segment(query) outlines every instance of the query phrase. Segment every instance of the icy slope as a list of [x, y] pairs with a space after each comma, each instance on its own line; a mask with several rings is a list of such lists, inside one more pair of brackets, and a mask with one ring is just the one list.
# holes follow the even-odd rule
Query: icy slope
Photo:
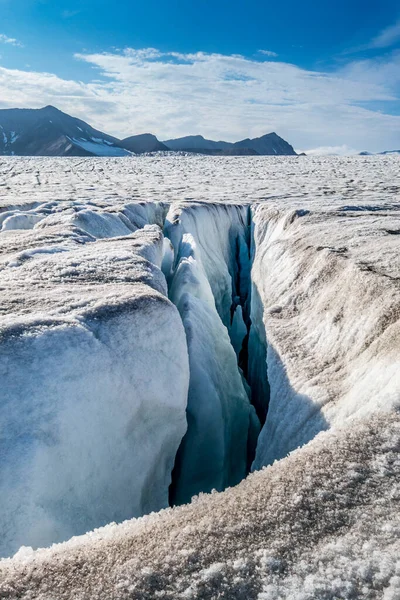
[[[8, 291], [2, 300], [0, 322], [0, 361], [1, 379], [0, 412], [2, 425], [0, 479], [1, 510], [0, 515], [1, 555], [10, 555], [22, 545], [42, 546], [65, 539], [111, 521], [120, 521], [168, 506], [168, 492], [175, 455], [186, 429], [186, 407], [189, 372], [185, 334], [178, 312], [168, 299], [165, 279], [160, 270], [162, 255], [162, 234], [158, 226], [148, 226], [125, 237], [96, 242], [93, 233], [104, 234], [98, 219], [112, 228], [116, 222], [107, 212], [97, 212], [97, 220], [85, 215], [88, 233], [76, 227], [76, 211], [67, 206], [46, 216], [31, 230], [4, 231], [1, 235], [0, 288]], [[138, 204], [136, 220], [143, 220], [143, 208]], [[134, 222], [131, 205], [124, 209]]]
[[399, 480], [400, 471], [399, 456], [400, 423], [398, 414], [388, 414], [361, 420], [346, 428], [322, 434], [307, 446], [269, 468], [253, 474], [238, 486], [220, 494], [204, 495], [190, 505], [166, 511], [118, 526], [110, 526], [100, 531], [34, 554], [22, 549], [16, 559], [0, 562], [0, 594], [11, 599], [67, 600], [78, 597], [82, 600], [109, 599], [152, 600], [156, 598], [210, 600], [221, 598], [229, 600], [293, 600], [376, 599], [395, 600], [400, 596], [399, 543], [400, 527], [398, 505], [400, 497]]
[[[253, 293], [261, 299], [267, 343], [267, 368], [271, 395], [266, 423], [259, 438], [254, 468], [260, 468], [310, 440], [321, 430], [340, 424], [350, 417], [360, 418], [372, 412], [388, 410], [400, 403], [400, 302], [398, 248], [398, 237], [391, 232], [400, 231], [400, 206], [364, 207], [361, 211], [356, 207], [344, 207], [340, 210], [285, 211], [265, 205], [254, 209], [254, 260], [252, 270]], [[260, 310], [251, 315], [253, 322], [259, 322]]]

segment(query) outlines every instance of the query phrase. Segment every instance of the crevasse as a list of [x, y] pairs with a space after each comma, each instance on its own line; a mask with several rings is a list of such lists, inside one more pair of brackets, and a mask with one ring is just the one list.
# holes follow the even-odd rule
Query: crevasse
[[[0, 491], [2, 499], [0, 553], [6, 557], [23, 545], [45, 546], [103, 525], [189, 501], [196, 494], [235, 485], [250, 471], [272, 463], [313, 438], [321, 431], [394, 406], [399, 398], [398, 320], [399, 292], [392, 278], [369, 268], [363, 245], [352, 242], [358, 236], [381, 234], [364, 222], [364, 215], [349, 219], [347, 207], [340, 211], [285, 210], [268, 205], [185, 203], [133, 203], [110, 206], [51, 202], [22, 211], [15, 207], [2, 214], [7, 225], [1, 237], [0, 286], [7, 290], [6, 303], [1, 308], [0, 351], [1, 386], [0, 412], [5, 434], [1, 440]], [[341, 230], [331, 236], [340, 216]]]
[[190, 377], [187, 412], [188, 428], [177, 454], [172, 481], [170, 497], [172, 504], [184, 503], [200, 492], [219, 491], [236, 484], [247, 475], [255, 454], [256, 444], [261, 425], [252, 402], [258, 407], [260, 416], [265, 419], [268, 396], [260, 397], [268, 385], [250, 386], [246, 377], [251, 374], [250, 382], [266, 376], [265, 359], [265, 337], [262, 333], [262, 315], [258, 312], [254, 315], [260, 319], [256, 330], [252, 331], [251, 316], [252, 307], [250, 281], [251, 269], [249, 207], [244, 205], [197, 204], [173, 205], [166, 217], [164, 232], [171, 245], [167, 245], [164, 272], [169, 285], [169, 296], [179, 310], [185, 329], [189, 353]]

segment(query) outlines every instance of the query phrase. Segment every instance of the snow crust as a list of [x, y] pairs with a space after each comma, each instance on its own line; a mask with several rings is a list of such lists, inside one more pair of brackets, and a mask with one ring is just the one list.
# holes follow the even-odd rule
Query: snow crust
[[117, 526], [113, 525], [58, 546], [33, 553], [23, 549], [14, 559], [0, 562], [0, 592], [8, 598], [67, 599], [71, 598], [148, 600], [156, 598], [179, 599], [279, 600], [394, 599], [400, 595], [400, 575], [398, 559], [400, 547], [399, 497], [399, 447], [400, 421], [398, 413], [374, 416], [354, 422], [352, 426], [323, 433], [306, 446], [268, 468], [251, 475], [239, 485], [224, 492], [201, 496], [192, 504], [168, 510]]
[[282, 208], [306, 208], [311, 206], [378, 205], [394, 202], [399, 191], [399, 155], [340, 157], [216, 157], [194, 155], [178, 156], [166, 153], [159, 156], [131, 156], [124, 158], [54, 158], [0, 157], [0, 206], [19, 205], [34, 202], [52, 202], [56, 200], [76, 200], [108, 204], [118, 201], [150, 201], [159, 200], [166, 203], [182, 201], [222, 202], [226, 204], [246, 202], [278, 202]]
[[389, 231], [400, 231], [400, 206], [382, 207], [382, 211], [357, 210], [356, 206], [334, 210], [300, 210], [284, 213], [276, 206], [261, 205], [254, 210], [254, 245], [256, 249], [252, 270], [252, 281], [262, 302], [267, 344], [267, 366], [270, 389], [269, 413], [259, 440], [254, 468], [259, 468], [287, 455], [290, 451], [312, 439], [320, 431], [376, 411], [389, 410], [400, 405], [400, 347], [398, 238]]
[[[166, 507], [175, 455], [186, 429], [186, 408], [189, 373], [185, 334], [177, 310], [168, 300], [166, 282], [161, 270], [163, 238], [158, 225], [148, 225], [132, 234], [134, 223], [143, 221], [145, 207], [139, 205], [134, 219], [134, 206], [120, 207], [120, 214], [72, 208], [67, 205], [42, 218], [34, 229], [16, 233], [7, 229], [1, 235], [0, 288], [5, 291], [0, 312], [0, 363], [1, 379], [0, 412], [2, 425], [0, 479], [1, 510], [0, 514], [1, 554], [5, 557], [23, 545], [42, 546], [66, 539], [112, 521], [120, 521]], [[95, 239], [120, 234], [125, 223], [130, 223], [123, 238]], [[148, 205], [148, 213], [153, 217], [161, 207]]]
[[[399, 429], [400, 379], [399, 158], [395, 156], [326, 158], [149, 157], [114, 159], [0, 159], [0, 415], [3, 426], [0, 474], [2, 552], [5, 556], [23, 546], [14, 558], [0, 562], [0, 594], [10, 598], [151, 598], [336, 599], [399, 598]], [[198, 497], [191, 504], [105, 528], [46, 550], [33, 551], [26, 546], [47, 545], [110, 522], [166, 507], [173, 464], [171, 499], [182, 503], [199, 490], [235, 484], [249, 465], [250, 447], [258, 432], [250, 397], [264, 423], [252, 469], [260, 469], [234, 488]]]

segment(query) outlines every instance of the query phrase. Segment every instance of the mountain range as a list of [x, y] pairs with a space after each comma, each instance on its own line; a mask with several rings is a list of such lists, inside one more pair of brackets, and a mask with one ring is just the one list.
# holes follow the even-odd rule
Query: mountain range
[[234, 143], [229, 142], [208, 140], [200, 135], [182, 137], [161, 142], [153, 135], [149, 133], [131, 136], [121, 140], [95, 129], [83, 121], [64, 113], [51, 105], [40, 109], [0, 109], [0, 155], [34, 156], [125, 156], [132, 153], [137, 154], [161, 151], [179, 151], [215, 155], [297, 155], [292, 146], [274, 132], [252, 139], [248, 138]]
[[372, 156], [377, 154], [378, 155], [398, 154], [400, 154], [400, 150], [388, 150], [384, 151], [376, 153], [365, 151], [359, 153], [360, 156]]

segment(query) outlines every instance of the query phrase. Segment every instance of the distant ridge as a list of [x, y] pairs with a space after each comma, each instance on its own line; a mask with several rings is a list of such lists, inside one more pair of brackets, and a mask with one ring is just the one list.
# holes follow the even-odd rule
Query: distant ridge
[[204, 151], [210, 154], [242, 155], [246, 154], [253, 155], [297, 155], [294, 149], [288, 142], [273, 132], [257, 138], [251, 139], [248, 138], [234, 143], [222, 141], [217, 141], [208, 140], [199, 135], [195, 136], [189, 136], [165, 141], [164, 144], [172, 150], [177, 150], [189, 152], [199, 152]]
[[133, 136], [126, 138], [118, 144], [128, 151], [135, 153], [155, 152], [160, 151], [167, 151], [170, 149], [158, 140], [153, 134], [147, 133]]
[[0, 109], [0, 156], [113, 156], [117, 157], [152, 152], [180, 151], [224, 156], [265, 155], [297, 155], [291, 145], [274, 132], [257, 138], [241, 140], [235, 143], [209, 140], [200, 135], [190, 136], [161, 142], [152, 133], [147, 133], [131, 136], [121, 140], [95, 129], [83, 121], [67, 114], [52, 106], [47, 106], [40, 109]]
[[360, 156], [368, 156], [381, 155], [396, 154], [400, 154], [400, 150], [387, 150], [385, 151], [384, 151], [376, 153], [365, 151], [359, 153]]

